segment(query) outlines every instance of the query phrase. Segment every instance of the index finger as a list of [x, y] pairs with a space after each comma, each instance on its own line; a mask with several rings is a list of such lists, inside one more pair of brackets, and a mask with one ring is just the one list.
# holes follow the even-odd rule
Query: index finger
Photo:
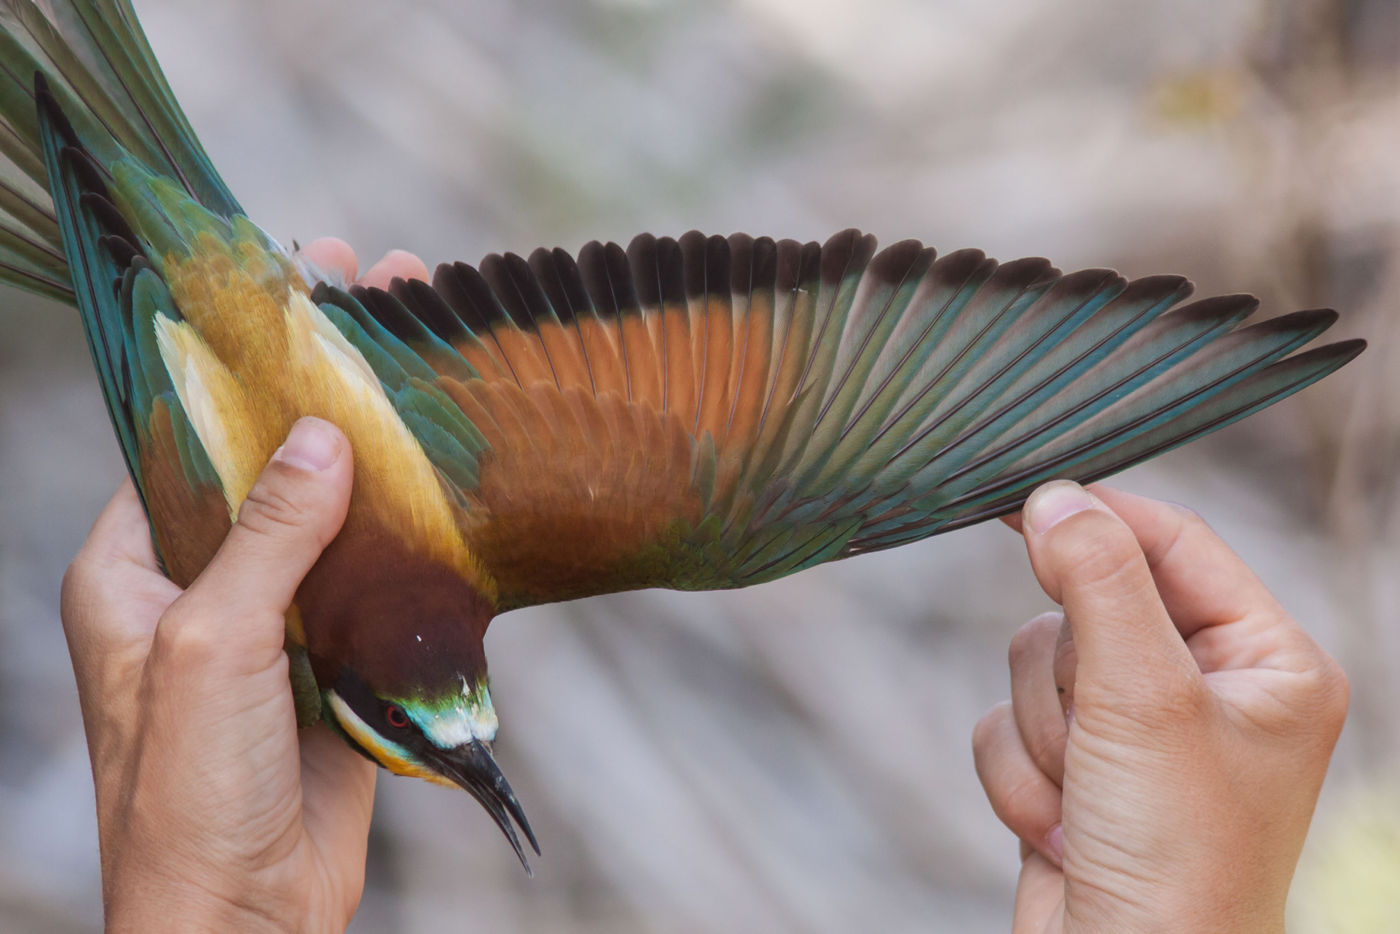
[[181, 590], [158, 570], [146, 515], [129, 478], [104, 509], [64, 577], [61, 596], [61, 617], [80, 692], [86, 705], [95, 697], [110, 707], [118, 693], [113, 687], [131, 685], [131, 674], [144, 659], [160, 614], [179, 596]]
[[1184, 507], [1097, 485], [1092, 491], [1130, 526], [1143, 550], [1164, 603], [1185, 639], [1203, 628], [1236, 622], [1262, 610], [1282, 613], [1282, 609], [1260, 579], [1199, 515]]
[[1253, 571], [1198, 515], [1187, 508], [1099, 486], [1094, 492], [1132, 529], [1142, 547], [1163, 604], [1203, 671], [1249, 668], [1301, 670], [1314, 667], [1322, 650], [1274, 597]]
[[100, 564], [118, 563], [135, 565], [150, 571], [159, 571], [150, 536], [150, 527], [143, 507], [132, 482], [128, 476], [99, 515], [78, 555], [78, 560], [90, 560]]
[[[1186, 507], [1133, 494], [1096, 483], [1087, 488], [1128, 525], [1141, 547], [1163, 603], [1185, 640], [1203, 629], [1238, 622], [1262, 611], [1282, 615], [1286, 613], [1260, 579], [1199, 515]], [[1023, 530], [1020, 513], [1003, 517], [1001, 521], [1020, 534]]]

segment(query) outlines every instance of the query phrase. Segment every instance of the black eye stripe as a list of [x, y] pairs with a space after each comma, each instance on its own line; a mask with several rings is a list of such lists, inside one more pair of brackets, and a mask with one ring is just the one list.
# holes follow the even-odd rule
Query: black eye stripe
[[[334, 691], [351, 710], [374, 731], [403, 747], [418, 757], [427, 757], [435, 748], [429, 739], [421, 733], [402, 706], [381, 699], [351, 669], [343, 668], [334, 685]], [[397, 711], [402, 723], [391, 717], [391, 711]]]

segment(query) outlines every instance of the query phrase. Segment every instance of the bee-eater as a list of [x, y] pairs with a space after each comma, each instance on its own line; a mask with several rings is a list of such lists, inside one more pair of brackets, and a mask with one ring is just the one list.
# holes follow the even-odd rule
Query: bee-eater
[[211, 558], [254, 480], [299, 415], [317, 415], [342, 427], [354, 450], [354, 492], [344, 528], [303, 583], [287, 620], [287, 642], [302, 719], [324, 719], [356, 749], [391, 771], [464, 787], [486, 808], [525, 862], [512, 818], [535, 845], [519, 805], [489, 752], [497, 731], [481, 639], [494, 615], [512, 608], [634, 588], [716, 589], [756, 584], [839, 558], [890, 547], [1015, 511], [1037, 484], [1060, 476], [1088, 482], [1195, 438], [1286, 397], [1351, 360], [1364, 344], [1349, 340], [1293, 354], [1336, 320], [1333, 311], [1303, 311], [1238, 328], [1258, 303], [1240, 294], [1180, 305], [1193, 287], [1177, 276], [1128, 280], [1101, 268], [1063, 275], [1042, 258], [999, 263], [972, 249], [942, 255], [911, 240], [877, 251], [874, 238], [848, 229], [823, 243], [698, 234], [549, 250], [439, 266], [431, 282], [396, 280], [386, 292], [334, 283], [250, 222], [211, 164], [158, 68], [128, 0], [0, 0], [0, 281], [77, 305], [109, 411], [165, 572], [187, 586]]

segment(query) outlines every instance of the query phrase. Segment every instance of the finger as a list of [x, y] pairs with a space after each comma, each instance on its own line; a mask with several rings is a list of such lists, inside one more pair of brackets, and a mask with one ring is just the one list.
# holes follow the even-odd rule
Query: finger
[[214, 558], [177, 603], [182, 626], [236, 619], [250, 651], [279, 656], [283, 646], [283, 618], [301, 581], [339, 530], [348, 509], [351, 483], [351, 454], [345, 436], [331, 423], [310, 417], [299, 419], [251, 489], [240, 508], [237, 521]]
[[423, 261], [414, 254], [401, 250], [392, 250], [366, 271], [360, 280], [360, 284], [370, 287], [388, 289], [394, 278], [429, 280], [429, 272]]
[[1067, 730], [1073, 711], [1078, 659], [1071, 628], [1066, 620], [1062, 617], [1053, 652], [1052, 675]]
[[1064, 758], [1068, 732], [1054, 668], [1057, 644], [1064, 621], [1062, 613], [1050, 612], [1036, 617], [1023, 626], [1012, 638], [1009, 653], [1012, 708], [1016, 725], [1023, 744], [1037, 767], [1057, 786], [1063, 786]]
[[1062, 934], [1064, 913], [1064, 873], [1038, 854], [1031, 854], [1023, 863], [1018, 881], [1014, 908], [1012, 934]]
[[358, 266], [355, 250], [346, 242], [338, 238], [326, 237], [313, 241], [300, 251], [301, 256], [326, 273], [338, 275], [343, 283], [355, 282]]
[[1000, 521], [1008, 527], [1019, 534], [1023, 531], [1021, 511], [1018, 511], [1014, 513], [1000, 517]]
[[64, 575], [61, 593], [61, 616], [71, 656], [80, 684], [101, 682], [96, 673], [111, 666], [120, 667], [143, 656], [160, 614], [180, 595], [180, 589], [159, 572], [150, 538], [150, 529], [140, 502], [128, 478], [101, 513], [82, 548]]
[[90, 743], [97, 744], [98, 734], [117, 735], [131, 722], [130, 715], [136, 702], [135, 685], [161, 614], [179, 597], [181, 590], [157, 570], [146, 516], [129, 478], [101, 513], [86, 542], [65, 573], [61, 591], [61, 617]]
[[1237, 554], [1197, 514], [1187, 508], [1102, 487], [1103, 500], [1131, 527], [1144, 551], [1162, 600], [1203, 670], [1212, 671], [1233, 668], [1265, 667], [1297, 671], [1314, 667], [1323, 652]]
[[1165, 700], [1184, 699], [1183, 690], [1200, 690], [1201, 674], [1159, 597], [1143, 552], [1129, 527], [1097, 499], [1073, 482], [1057, 481], [1036, 489], [1024, 509], [1025, 538], [1033, 569], [1044, 591], [1063, 607], [1073, 633], [1078, 660], [1077, 700], [1083, 706], [1086, 681], [1104, 692], [1102, 701], [1155, 707]]
[[1263, 607], [1273, 610], [1279, 607], [1271, 593], [1236, 553], [1196, 513], [1182, 506], [1154, 500], [1111, 488], [1096, 486], [1092, 491], [1130, 527], [1141, 545], [1166, 607], [1185, 637], [1202, 627], [1236, 621]]
[[975, 768], [993, 811], [1014, 834], [1057, 865], [1060, 861], [1061, 790], [1039, 769], [1022, 741], [1009, 702], [1004, 702], [991, 709], [974, 727], [973, 744]]
[[159, 571], [151, 542], [149, 523], [131, 479], [127, 478], [100, 514], [79, 553], [79, 558], [90, 559], [98, 563], [111, 563], [132, 564], [151, 571]]

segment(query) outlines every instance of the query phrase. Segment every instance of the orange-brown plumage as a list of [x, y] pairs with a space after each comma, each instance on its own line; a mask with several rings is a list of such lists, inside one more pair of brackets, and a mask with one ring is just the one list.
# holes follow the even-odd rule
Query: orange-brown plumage
[[170, 578], [181, 587], [189, 586], [214, 555], [230, 527], [228, 507], [220, 490], [214, 486], [192, 485], [184, 475], [169, 406], [164, 400], [157, 400], [148, 421], [149, 441], [141, 452], [140, 469], [146, 480], [144, 486], [146, 506], [156, 538], [156, 544]]
[[[486, 751], [496, 729], [480, 639], [496, 610], [634, 587], [720, 588], [758, 583], [840, 557], [887, 548], [1014, 510], [1037, 484], [1056, 476], [1093, 480], [1245, 416], [1336, 369], [1361, 350], [1353, 341], [1293, 354], [1333, 322], [1332, 312], [1306, 311], [1237, 329], [1255, 302], [1235, 295], [1174, 309], [1191, 287], [1177, 276], [1128, 281], [1105, 269], [1062, 275], [1041, 259], [1000, 264], [973, 250], [941, 256], [911, 240], [877, 251], [873, 237], [846, 230], [822, 244], [697, 234], [584, 247], [576, 259], [559, 249], [440, 267], [432, 284], [396, 282], [389, 291], [333, 288], [246, 219], [208, 162], [152, 64], [126, 8], [106, 10], [115, 59], [89, 31], [65, 75], [32, 54], [76, 23], [67, 0], [52, 0], [70, 14], [51, 24], [38, 7], [0, 32], [17, 65], [0, 70], [0, 110], [33, 180], [51, 192], [54, 212], [29, 236], [0, 217], [1, 277], [78, 304], [115, 427], [171, 576], [186, 583], [201, 569], [258, 475], [297, 417], [315, 415], [338, 424], [354, 449], [354, 490], [342, 532], [304, 582], [287, 625], [297, 670], [310, 667], [326, 716], [362, 751], [397, 771], [454, 780], [477, 796], [507, 833], [518, 808]], [[102, 59], [120, 80], [76, 72]], [[38, 120], [24, 109], [35, 71]], [[101, 120], [83, 95], [102, 87]]]
[[[586, 596], [607, 589], [647, 586], [668, 568], [651, 565], [646, 554], [656, 544], [689, 531], [701, 520], [704, 506], [690, 479], [692, 439], [679, 418], [609, 393], [598, 398], [573, 385], [562, 392], [552, 384], [537, 381], [528, 391], [507, 380], [479, 381], [466, 385], [444, 380], [443, 387], [486, 436], [492, 452], [482, 459], [479, 487], [468, 494], [467, 541], [513, 604]], [[664, 564], [666, 551], [656, 553]]]

